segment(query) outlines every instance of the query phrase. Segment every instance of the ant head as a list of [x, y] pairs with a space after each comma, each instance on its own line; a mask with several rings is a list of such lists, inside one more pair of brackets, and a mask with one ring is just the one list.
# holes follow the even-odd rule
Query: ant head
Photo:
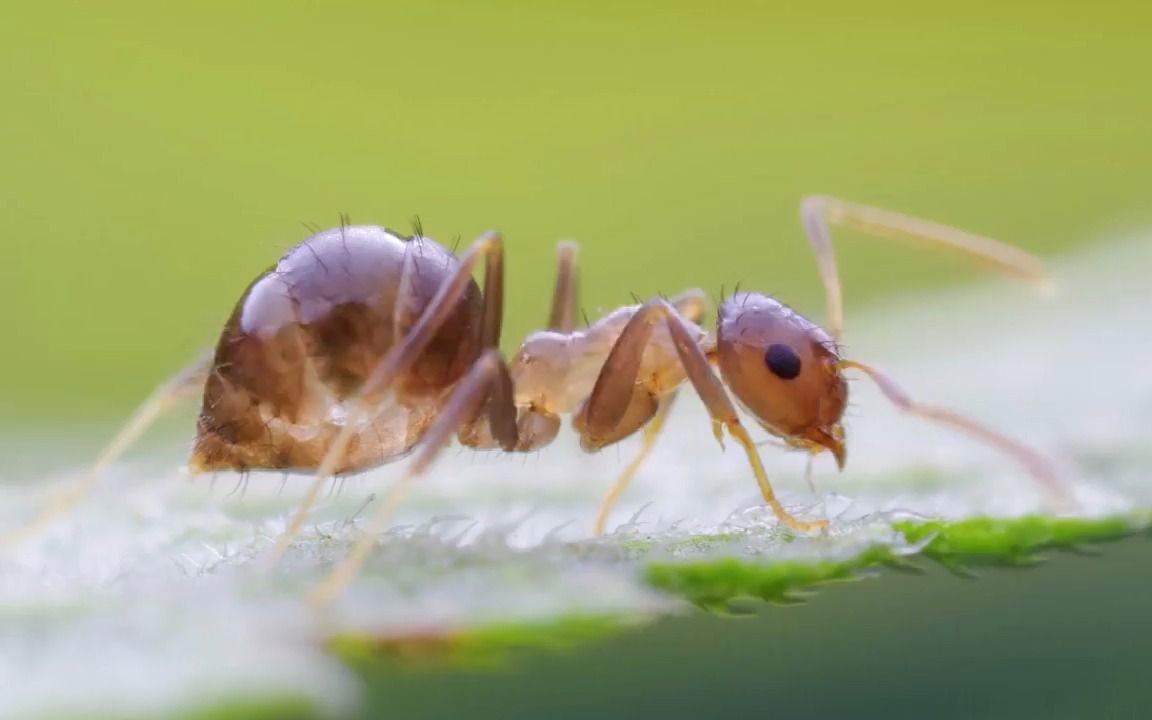
[[832, 452], [841, 467], [845, 463], [844, 434], [840, 421], [847, 401], [847, 386], [838, 366], [840, 359], [835, 341], [821, 328], [773, 298], [757, 293], [738, 293], [727, 299], [719, 308], [716, 354], [722, 376], [741, 404], [754, 415], [764, 428], [795, 446], [818, 452], [826, 449]]

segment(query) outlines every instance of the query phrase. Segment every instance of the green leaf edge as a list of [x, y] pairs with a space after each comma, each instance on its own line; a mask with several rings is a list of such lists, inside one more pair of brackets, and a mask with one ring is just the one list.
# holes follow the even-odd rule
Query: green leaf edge
[[[1042, 551], [1082, 551], [1096, 544], [1119, 540], [1148, 530], [1152, 520], [1152, 510], [1137, 513], [1089, 519], [1031, 515], [1014, 518], [978, 517], [954, 521], [902, 521], [891, 524], [912, 545], [924, 543], [918, 554], [958, 574], [970, 575], [975, 567], [1026, 567], [1042, 562]], [[848, 559], [835, 561], [759, 563], [737, 558], [675, 562], [653, 562], [645, 567], [645, 579], [652, 587], [684, 598], [700, 607], [717, 612], [727, 612], [733, 600], [754, 598], [778, 604], [789, 604], [804, 600], [804, 592], [822, 584], [859, 579], [865, 571], [887, 566], [897, 569], [917, 569], [909, 554], [900, 555], [886, 545], [875, 545]]]
[[628, 617], [617, 615], [587, 615], [573, 614], [544, 622], [534, 623], [500, 623], [471, 628], [407, 636], [382, 638], [348, 634], [333, 637], [329, 643], [329, 649], [349, 664], [362, 669], [383, 661], [400, 661], [407, 665], [422, 665], [430, 668], [465, 666], [491, 667], [502, 664], [513, 651], [536, 650], [564, 650], [594, 639], [615, 634], [627, 628], [641, 625], [654, 619], [650, 616]]
[[[763, 563], [743, 558], [647, 562], [642, 571], [645, 582], [655, 589], [684, 599], [705, 610], [721, 614], [733, 614], [732, 603], [748, 598], [786, 605], [804, 601], [813, 588], [831, 583], [858, 580], [879, 569], [918, 570], [911, 558], [920, 555], [955, 573], [969, 575], [978, 567], [1029, 567], [1041, 562], [1045, 551], [1082, 551], [1101, 543], [1112, 542], [1146, 532], [1152, 527], [1152, 509], [1134, 513], [1090, 519], [1031, 515], [1017, 518], [978, 517], [954, 521], [902, 521], [891, 524], [912, 545], [924, 543], [917, 553], [899, 554], [889, 546], [877, 544], [848, 559], [816, 562], [784, 561]], [[332, 637], [327, 648], [369, 682], [373, 673], [393, 672], [397, 665], [436, 667], [498, 667], [515, 653], [527, 650], [560, 651], [656, 620], [652, 616], [570, 615], [545, 622], [500, 623], [439, 633], [387, 638], [348, 634]], [[175, 714], [180, 720], [217, 720], [319, 717], [319, 709], [307, 698], [272, 696], [236, 699]], [[685, 539], [684, 544], [705, 547], [725, 538], [704, 534]], [[645, 549], [640, 542], [630, 549], [641, 555]]]

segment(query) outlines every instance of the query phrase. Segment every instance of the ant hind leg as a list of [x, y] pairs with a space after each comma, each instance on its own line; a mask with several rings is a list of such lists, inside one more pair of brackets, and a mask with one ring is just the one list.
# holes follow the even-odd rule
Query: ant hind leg
[[445, 447], [453, 434], [463, 426], [474, 421], [482, 412], [487, 414], [492, 433], [504, 450], [511, 451], [518, 446], [517, 411], [513, 403], [512, 383], [506, 366], [497, 349], [488, 349], [473, 365], [471, 369], [449, 397], [441, 413], [420, 441], [418, 450], [404, 474], [384, 495], [375, 511], [357, 537], [346, 557], [339, 562], [309, 598], [314, 605], [326, 606], [336, 599], [358, 574], [379, 535], [410, 491], [415, 480], [426, 472]]
[[119, 459], [164, 413], [183, 400], [201, 392], [212, 367], [214, 352], [206, 350], [189, 363], [156, 387], [135, 410], [76, 483], [54, 497], [38, 516], [25, 526], [0, 536], [0, 546], [10, 545], [32, 536], [76, 505], [92, 488], [101, 475]]
[[484, 303], [480, 331], [482, 348], [498, 347], [502, 320], [503, 286], [503, 238], [499, 233], [489, 232], [479, 237], [459, 257], [459, 264], [454, 272], [442, 285], [405, 336], [388, 350], [358, 392], [342, 427], [333, 440], [318, 466], [313, 480], [296, 510], [272, 548], [267, 559], [270, 566], [277, 564], [303, 526], [324, 485], [339, 469], [349, 445], [359, 429], [368, 408], [387, 402], [392, 384], [409, 370], [442, 327], [472, 280], [473, 268], [483, 260], [485, 267], [483, 295]]

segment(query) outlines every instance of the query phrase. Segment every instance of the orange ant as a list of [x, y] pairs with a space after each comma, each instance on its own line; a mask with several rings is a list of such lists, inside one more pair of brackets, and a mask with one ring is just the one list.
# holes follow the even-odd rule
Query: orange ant
[[[714, 436], [723, 445], [725, 432], [744, 449], [763, 498], [781, 523], [800, 533], [822, 530], [828, 521], [797, 519], [778, 501], [732, 396], [769, 434], [812, 455], [827, 451], [844, 467], [845, 435], [841, 420], [848, 396], [844, 370], [858, 370], [872, 379], [887, 398], [905, 411], [954, 427], [1009, 454], [1049, 490], [1059, 490], [1056, 473], [1042, 456], [1013, 440], [951, 411], [918, 405], [888, 377], [866, 363], [842, 358], [838, 344], [843, 324], [841, 291], [829, 226], [839, 225], [893, 238], [923, 241], [962, 252], [1042, 286], [1050, 279], [1038, 258], [999, 242], [917, 218], [826, 197], [809, 197], [801, 204], [802, 223], [823, 280], [829, 317], [826, 330], [768, 295], [741, 291], [721, 301], [715, 335], [700, 328], [706, 297], [698, 290], [616, 309], [583, 329], [576, 329], [577, 283], [576, 246], [561, 242], [548, 329], [530, 334], [508, 363], [499, 352], [503, 304], [503, 237], [485, 233], [457, 256], [419, 231], [408, 239], [379, 227], [347, 225], [315, 234], [291, 249], [247, 288], [224, 327], [213, 356], [198, 360], [153, 393], [97, 461], [86, 483], [111, 464], [166, 406], [185, 393], [204, 391], [189, 468], [192, 472], [268, 469], [315, 472], [315, 479], [271, 553], [280, 558], [301, 528], [323, 485], [336, 474], [363, 471], [416, 451], [405, 477], [394, 485], [351, 549], [319, 591], [318, 600], [332, 600], [353, 578], [413, 479], [424, 473], [454, 434], [464, 446], [526, 453], [549, 444], [558, 434], [562, 415], [571, 415], [583, 449], [591, 453], [642, 430], [640, 451], [615, 482], [601, 505], [594, 529], [601, 535], [613, 504], [652, 449], [678, 389], [687, 381], [707, 406]], [[483, 292], [471, 274], [484, 261]]]

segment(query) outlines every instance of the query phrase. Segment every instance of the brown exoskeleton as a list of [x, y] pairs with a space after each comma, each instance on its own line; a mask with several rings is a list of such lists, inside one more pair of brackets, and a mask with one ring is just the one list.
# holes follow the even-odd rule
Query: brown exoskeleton
[[[766, 294], [738, 293], [720, 303], [715, 335], [699, 327], [706, 300], [699, 290], [617, 309], [582, 329], [574, 328], [577, 286], [574, 244], [561, 244], [548, 330], [530, 334], [507, 364], [498, 351], [503, 302], [503, 240], [496, 232], [482, 235], [458, 257], [420, 233], [408, 239], [374, 226], [344, 226], [316, 234], [294, 247], [244, 291], [211, 357], [198, 362], [155, 392], [95, 465], [104, 469], [174, 396], [203, 387], [203, 401], [189, 468], [194, 471], [274, 469], [315, 472], [315, 480], [272, 553], [278, 558], [297, 534], [324, 483], [334, 475], [367, 469], [416, 451], [404, 480], [395, 485], [318, 596], [330, 600], [351, 580], [412, 479], [424, 472], [454, 434], [464, 446], [524, 453], [548, 445], [558, 433], [561, 417], [570, 414], [584, 450], [595, 451], [643, 430], [641, 449], [605, 497], [595, 527], [600, 534], [613, 504], [655, 442], [676, 392], [687, 381], [704, 402], [717, 440], [727, 434], [743, 448], [764, 500], [781, 522], [799, 533], [820, 530], [827, 521], [797, 519], [777, 501], [755, 446], [736, 409], [739, 404], [766, 432], [813, 455], [827, 451], [844, 467], [845, 436], [841, 420], [848, 397], [844, 370], [857, 369], [874, 380], [889, 399], [906, 411], [953, 426], [1007, 452], [1048, 489], [1060, 488], [1054, 471], [1043, 457], [1011, 439], [950, 411], [918, 405], [878, 369], [840, 356], [843, 301], [828, 227], [835, 223], [881, 235], [929, 242], [967, 253], [1022, 278], [1046, 284], [1049, 277], [1036, 257], [996, 241], [911, 217], [821, 196], [804, 200], [801, 217], [824, 283], [829, 319], [826, 330]], [[485, 268], [483, 291], [471, 276], [482, 260]]]

